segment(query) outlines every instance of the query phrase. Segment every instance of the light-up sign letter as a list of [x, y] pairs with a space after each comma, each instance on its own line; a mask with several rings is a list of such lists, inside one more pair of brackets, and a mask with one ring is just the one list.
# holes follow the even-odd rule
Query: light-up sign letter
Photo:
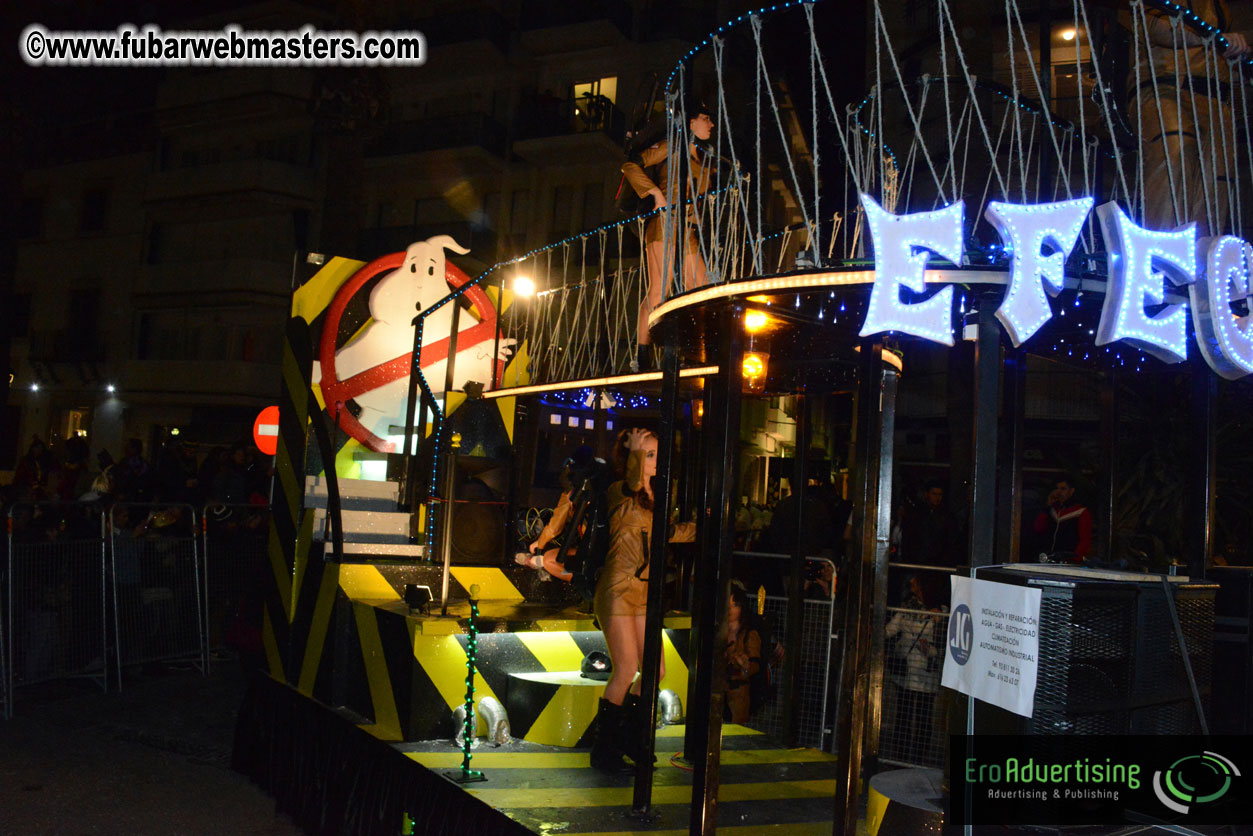
[[947, 286], [923, 302], [905, 303], [900, 298], [900, 285], [920, 293], [925, 289], [924, 276], [927, 254], [915, 250], [930, 250], [960, 266], [962, 256], [964, 203], [959, 201], [942, 210], [896, 215], [885, 211], [869, 196], [861, 194], [861, 202], [866, 215], [875, 251], [875, 276], [867, 312], [860, 335], [864, 336], [889, 331], [897, 331], [952, 346], [952, 286]]
[[1148, 316], [1145, 304], [1161, 304], [1166, 301], [1162, 273], [1177, 286], [1194, 282], [1196, 270], [1196, 228], [1194, 223], [1172, 232], [1151, 231], [1138, 226], [1126, 216], [1116, 203], [1109, 202], [1096, 209], [1105, 239], [1109, 260], [1106, 292], [1096, 339], [1097, 345], [1123, 340], [1169, 363], [1186, 360], [1186, 311], [1184, 305], [1168, 305], [1156, 315]]
[[1240, 238], [1224, 236], [1211, 241], [1208, 250], [1205, 276], [1189, 288], [1198, 345], [1207, 362], [1216, 373], [1228, 379], [1237, 379], [1253, 372], [1253, 324], [1249, 313], [1239, 317], [1232, 309], [1232, 302], [1244, 299], [1247, 306], [1250, 293], [1250, 270], [1253, 266], [1253, 246]]
[[[1028, 339], [1053, 315], [1045, 291], [1055, 297], [1063, 288], [1065, 260], [1076, 242], [1083, 224], [1094, 203], [1090, 197], [1061, 202], [1035, 205], [1024, 205], [990, 202], [984, 216], [997, 230], [1004, 245], [1011, 250], [1012, 257], [1009, 288], [995, 315], [1002, 324], [1016, 347]], [[1047, 245], [1051, 252], [1043, 252]]]

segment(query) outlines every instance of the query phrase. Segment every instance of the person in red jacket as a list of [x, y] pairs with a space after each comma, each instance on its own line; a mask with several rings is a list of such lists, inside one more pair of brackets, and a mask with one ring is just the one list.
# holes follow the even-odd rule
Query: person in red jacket
[[1072, 479], [1065, 477], [1059, 479], [1048, 497], [1048, 507], [1037, 516], [1033, 528], [1040, 541], [1041, 557], [1066, 554], [1074, 556], [1074, 562], [1080, 562], [1090, 554], [1093, 519], [1089, 510], [1083, 505], [1074, 501], [1075, 487]]

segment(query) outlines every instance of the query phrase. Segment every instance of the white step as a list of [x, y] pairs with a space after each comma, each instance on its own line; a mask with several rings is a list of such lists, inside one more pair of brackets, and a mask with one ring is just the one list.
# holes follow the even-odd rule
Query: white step
[[358, 557], [395, 558], [421, 559], [425, 550], [424, 544], [400, 543], [372, 543], [346, 542], [342, 546], [345, 558]]
[[[341, 498], [353, 497], [368, 498], [384, 498], [397, 501], [399, 494], [399, 486], [396, 482], [357, 479], [341, 477], [337, 480]], [[325, 496], [327, 492], [326, 482], [324, 476], [306, 476], [306, 494], [313, 493], [318, 495]]]
[[[409, 540], [410, 514], [406, 512], [343, 510], [341, 514], [345, 542], [406, 544]], [[327, 524], [327, 508], [315, 508], [314, 539], [327, 539], [329, 535]]]

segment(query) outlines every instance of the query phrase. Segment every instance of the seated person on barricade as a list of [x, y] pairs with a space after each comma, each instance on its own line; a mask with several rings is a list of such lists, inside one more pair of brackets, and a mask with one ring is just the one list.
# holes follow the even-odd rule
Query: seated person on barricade
[[897, 698], [894, 726], [898, 741], [904, 746], [917, 748], [929, 745], [934, 704], [940, 683], [943, 650], [941, 644], [944, 608], [934, 605], [937, 598], [935, 576], [913, 574], [908, 577], [908, 591], [885, 628], [885, 646], [886, 672], [897, 692]]

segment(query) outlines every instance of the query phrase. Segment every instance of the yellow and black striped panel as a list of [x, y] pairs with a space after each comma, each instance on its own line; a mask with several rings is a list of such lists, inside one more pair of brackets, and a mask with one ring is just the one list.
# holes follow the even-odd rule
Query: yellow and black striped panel
[[[302, 596], [293, 630], [306, 650], [298, 684], [302, 692], [349, 708], [374, 721], [370, 731], [384, 740], [416, 740], [452, 736], [451, 712], [465, 700], [466, 646], [466, 607], [452, 607], [450, 617], [439, 617], [438, 602], [432, 608], [433, 616], [410, 615], [392, 581], [376, 566], [324, 564], [314, 559], [304, 576], [303, 589], [318, 591]], [[509, 707], [512, 732], [520, 738], [532, 733], [544, 740], [562, 739], [572, 745], [584, 740], [595, 713], [593, 701], [576, 701], [583, 706], [572, 718], [564, 708], [570, 695], [554, 685], [518, 681], [513, 674], [578, 670], [586, 653], [606, 650], [603, 635], [577, 613], [555, 613], [552, 624], [519, 599], [482, 601], [482, 624], [494, 630], [479, 634], [475, 699], [491, 695]], [[689, 619], [682, 616], [668, 619], [663, 641], [667, 674], [661, 686], [687, 695]], [[466, 584], [488, 582], [502, 592], [512, 588], [503, 572], [487, 569], [459, 575]], [[304, 624], [333, 624], [335, 635], [305, 629]], [[583, 626], [582, 630], [561, 629], [568, 624]]]
[[282, 382], [279, 406], [279, 432], [276, 459], [276, 490], [273, 497], [270, 533], [268, 545], [272, 582], [266, 590], [263, 620], [263, 641], [271, 675], [285, 681], [294, 682], [290, 651], [290, 625], [294, 594], [293, 577], [306, 557], [312, 529], [312, 517], [306, 521], [303, 507], [306, 430], [308, 420], [309, 378], [312, 360], [308, 324], [298, 316], [287, 322], [282, 359]]
[[[473, 753], [472, 766], [488, 775], [485, 783], [464, 785], [462, 789], [537, 833], [558, 832], [572, 836], [647, 833], [687, 834], [691, 800], [692, 775], [668, 765], [670, 756], [682, 748], [684, 728], [681, 724], [657, 731], [658, 768], [654, 771], [653, 808], [658, 817], [656, 823], [635, 829], [624, 814], [632, 806], [633, 776], [607, 776], [590, 768], [587, 751], [559, 751], [518, 741], [496, 749], [486, 743]], [[744, 834], [831, 834], [834, 799], [838, 771], [836, 757], [813, 749], [778, 749], [764, 736], [740, 726], [726, 725], [723, 732], [717, 831]], [[455, 768], [460, 762], [460, 752], [431, 744], [406, 744], [401, 747], [408, 757], [433, 770]]]

